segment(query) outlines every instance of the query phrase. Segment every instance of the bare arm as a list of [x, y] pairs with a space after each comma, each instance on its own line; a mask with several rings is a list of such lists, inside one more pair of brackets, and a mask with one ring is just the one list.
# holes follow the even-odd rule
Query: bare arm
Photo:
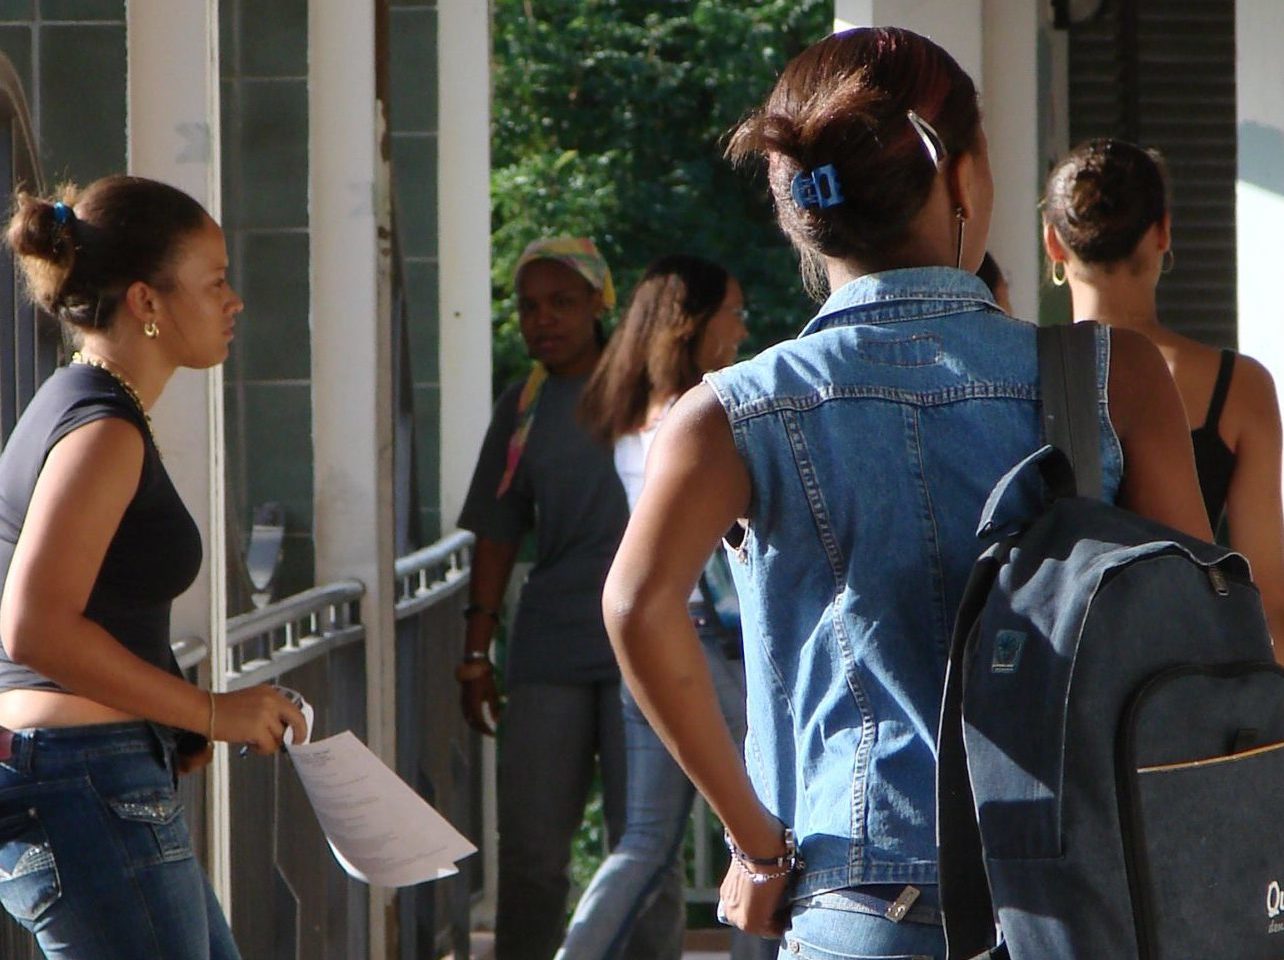
[[[108, 547], [137, 488], [142, 467], [143, 443], [137, 428], [123, 420], [108, 417], [73, 430], [52, 449], [40, 473], [17, 544], [0, 603], [0, 633], [8, 655], [77, 694], [127, 714], [206, 734], [210, 728], [210, 698], [204, 691], [140, 659], [83, 614]], [[306, 728], [301, 714], [287, 699], [267, 686], [219, 696], [215, 738], [252, 743], [263, 753], [277, 749], [287, 724], [293, 725], [300, 741]]]
[[1240, 427], [1235, 448], [1236, 461], [1228, 496], [1227, 511], [1232, 546], [1248, 558], [1256, 584], [1260, 589], [1271, 635], [1277, 640], [1276, 657], [1284, 664], [1284, 510], [1281, 492], [1281, 419], [1273, 380], [1264, 367], [1247, 357], [1240, 357], [1237, 376], [1233, 384], [1233, 404]]
[[[519, 549], [519, 543], [478, 538], [474, 551], [469, 592], [471, 610], [466, 624], [465, 658], [478, 653], [488, 657], [494, 631], [498, 623], [498, 616]], [[468, 724], [485, 735], [493, 735], [495, 731], [490, 718], [497, 722], [502, 711], [502, 703], [492, 670], [485, 670], [473, 679], [461, 682], [461, 707]]]
[[1131, 330], [1111, 329], [1112, 358], [1109, 376], [1110, 414], [1124, 452], [1124, 470], [1119, 503], [1135, 512], [1204, 540], [1212, 538], [1196, 475], [1189, 428], [1179, 394], [1161, 354], [1147, 338]]
[[[700, 644], [687, 611], [687, 599], [719, 537], [746, 510], [750, 495], [749, 477], [737, 453], [726, 416], [708, 386], [698, 386], [681, 399], [666, 418], [648, 457], [645, 483], [605, 586], [603, 609], [608, 631], [625, 679], [652, 726], [730, 832], [737, 845], [753, 857], [775, 857], [783, 851], [781, 823], [762, 806], [750, 784], [740, 754], [726, 726]], [[784, 882], [750, 885], [734, 865], [721, 891], [728, 916], [741, 927], [765, 935], [778, 935], [780, 928], [776, 915]]]

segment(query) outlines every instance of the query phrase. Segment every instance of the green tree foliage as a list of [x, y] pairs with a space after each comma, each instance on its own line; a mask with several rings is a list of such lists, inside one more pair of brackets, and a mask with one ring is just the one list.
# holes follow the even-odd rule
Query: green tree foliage
[[801, 287], [794, 254], [774, 223], [763, 175], [734, 170], [721, 156], [727, 132], [765, 97], [787, 60], [830, 30], [833, 0], [494, 0], [492, 227], [496, 389], [524, 371], [527, 363], [517, 326], [511, 279], [515, 261], [527, 242], [542, 235], [571, 234], [592, 236], [610, 262], [622, 300], [648, 261], [667, 252], [691, 252], [725, 264], [743, 284], [751, 316], [747, 351], [756, 351], [795, 332], [812, 307]]

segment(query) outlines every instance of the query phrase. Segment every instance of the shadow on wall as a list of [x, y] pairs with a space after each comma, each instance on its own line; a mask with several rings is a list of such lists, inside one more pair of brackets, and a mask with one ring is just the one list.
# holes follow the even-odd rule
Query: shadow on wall
[[1238, 134], [1239, 166], [1239, 179], [1284, 197], [1284, 164], [1280, 164], [1280, 158], [1284, 153], [1284, 129], [1253, 122], [1244, 122], [1239, 125]]

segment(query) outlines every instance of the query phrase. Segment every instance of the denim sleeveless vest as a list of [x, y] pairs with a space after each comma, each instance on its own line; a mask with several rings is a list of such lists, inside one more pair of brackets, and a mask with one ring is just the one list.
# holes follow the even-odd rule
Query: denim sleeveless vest
[[[938, 714], [950, 634], [968, 573], [982, 546], [976, 528], [986, 496], [1007, 470], [1042, 444], [1034, 325], [1000, 313], [979, 278], [950, 268], [917, 268], [867, 275], [836, 290], [799, 338], [706, 378], [725, 410], [752, 484], [747, 534], [731, 562], [741, 600], [749, 694], [746, 760], [752, 781], [766, 807], [795, 830], [806, 866], [794, 891], [796, 898], [866, 883], [936, 883], [934, 779]], [[1116, 498], [1123, 456], [1106, 408], [1109, 335], [1098, 333], [1098, 368], [1105, 495]]]

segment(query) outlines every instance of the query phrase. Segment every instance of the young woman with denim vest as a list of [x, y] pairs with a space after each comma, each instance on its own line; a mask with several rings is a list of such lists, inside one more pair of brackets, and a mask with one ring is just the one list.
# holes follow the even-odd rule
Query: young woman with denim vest
[[[782, 957], [943, 957], [944, 947], [937, 909], [934, 786], [937, 713], [954, 610], [980, 545], [974, 530], [984, 501], [998, 477], [1041, 444], [1034, 326], [1001, 313], [976, 273], [986, 246], [993, 190], [974, 85], [951, 57], [932, 42], [905, 30], [870, 27], [829, 36], [791, 61], [764, 106], [738, 128], [729, 146], [732, 158], [764, 157], [780, 225], [801, 253], [806, 278], [833, 291], [799, 338], [704, 379], [667, 417], [648, 462], [646, 484], [608, 580], [603, 609], [627, 682], [653, 726], [722, 819], [734, 857], [721, 890], [724, 915], [744, 930], [786, 937]], [[1125, 505], [1195, 535], [1208, 536], [1179, 396], [1157, 351], [1140, 334], [1101, 330], [1097, 341], [1105, 491]], [[705, 663], [686, 612], [686, 599], [711, 547], [738, 517], [743, 525], [733, 564], [742, 605], [748, 697], [747, 773], [720, 717]]]
[[1273, 378], [1259, 362], [1230, 350], [1218, 350], [1168, 329], [1159, 322], [1155, 288], [1174, 262], [1166, 172], [1158, 154], [1122, 140], [1098, 139], [1079, 144], [1050, 172], [1044, 196], [1044, 243], [1056, 284], [1070, 283], [1075, 320], [1092, 320], [1142, 333], [1160, 349], [1183, 399], [1208, 519], [1215, 530], [1225, 517], [1232, 546], [1248, 558], [1261, 593], [1272, 635], [1282, 643], [1276, 655], [1284, 658], [1284, 508], [1281, 501], [1281, 420]]
[[208, 762], [213, 739], [251, 744], [260, 754], [277, 750], [287, 728], [305, 734], [302, 713], [269, 685], [221, 695], [199, 689], [182, 678], [168, 643], [170, 604], [194, 580], [202, 560], [199, 532], [170, 481], [153, 438], [147, 412], [177, 368], [206, 369], [225, 360], [242, 302], [229, 283], [222, 230], [192, 197], [156, 181], [120, 176], [98, 180], [82, 192], [65, 186], [56, 200], [20, 194], [7, 236], [36, 305], [62, 322], [79, 350], [40, 387], [21, 416], [0, 457], [0, 904], [33, 933], [47, 957], [107, 960], [162, 957], [234, 960], [240, 955], [194, 851], [175, 794], [177, 774]]
[[[675, 253], [649, 264], [581, 397], [580, 414], [591, 435], [614, 448], [615, 465], [631, 505], [636, 503], [642, 487], [644, 462], [660, 423], [682, 393], [699, 383], [702, 373], [731, 364], [745, 335], [743, 294], [738, 281], [719, 265], [698, 257]], [[668, 934], [666, 942], [653, 942], [654, 960], [676, 960], [681, 957], [685, 919], [679, 851], [694, 797], [694, 788], [666, 751], [625, 686], [622, 690], [627, 766], [626, 826], [622, 837], [582, 895], [558, 957], [567, 960], [598, 960], [622, 956], [636, 917], [649, 902], [652, 925]], [[721, 624], [702, 587], [689, 596], [688, 606], [717, 693], [721, 714], [738, 743], [743, 741], [745, 725], [743, 668], [736, 638]], [[736, 955], [776, 954], [769, 942], [747, 939]]]

